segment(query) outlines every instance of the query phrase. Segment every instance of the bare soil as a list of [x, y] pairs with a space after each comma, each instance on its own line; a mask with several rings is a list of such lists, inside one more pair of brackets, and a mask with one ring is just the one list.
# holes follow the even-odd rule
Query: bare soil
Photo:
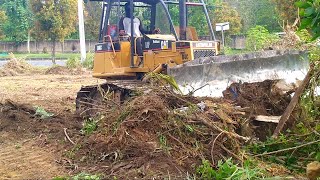
[[[65, 138], [64, 128], [66, 128], [69, 135], [77, 134], [81, 128], [82, 119], [73, 115], [76, 93], [82, 85], [93, 84], [99, 82], [88, 75], [84, 76], [56, 75], [34, 75], [32, 76], [24, 76], [4, 77], [0, 78], [0, 160], [0, 179], [49, 179], [56, 176], [67, 175], [70, 171], [69, 167], [70, 163], [62, 158], [66, 150], [73, 148]], [[49, 119], [43, 120], [35, 116], [35, 106], [43, 107], [47, 111], [54, 113], [54, 117]]]
[[[224, 99], [183, 97], [175, 94], [158, 86], [150, 87], [152, 91], [127, 100], [124, 104], [120, 105], [110, 100], [100, 107], [103, 117], [98, 119], [98, 129], [90, 135], [83, 135], [80, 131], [84, 120], [75, 114], [75, 102], [76, 94], [82, 85], [100, 84], [104, 80], [98, 80], [86, 75], [31, 75], [4, 77], [0, 77], [0, 179], [48, 179], [58, 176], [71, 175], [81, 172], [102, 173], [107, 178], [117, 177], [121, 179], [160, 179], [167, 178], [180, 179], [187, 176], [187, 172], [194, 173], [195, 168], [201, 163], [201, 159], [208, 159], [215, 166], [218, 160], [231, 157], [240, 162], [242, 158], [240, 154], [240, 147], [246, 142], [242, 139], [246, 136], [240, 132], [243, 127], [242, 119], [249, 118], [254, 114], [275, 112], [277, 114], [284, 110], [287, 100], [277, 105], [274, 111], [265, 110], [262, 106], [269, 109], [269, 100], [275, 95], [270, 93], [266, 95], [249, 92], [254, 86], [257, 92], [271, 92], [272, 83], [242, 86], [238, 101], [231, 96]], [[51, 118], [43, 119], [35, 115], [35, 107], [41, 107], [55, 115]], [[239, 111], [236, 106], [248, 107], [248, 104], [256, 104], [254, 111]], [[194, 105], [203, 101], [207, 106], [200, 112]], [[280, 99], [284, 97], [279, 95]]]

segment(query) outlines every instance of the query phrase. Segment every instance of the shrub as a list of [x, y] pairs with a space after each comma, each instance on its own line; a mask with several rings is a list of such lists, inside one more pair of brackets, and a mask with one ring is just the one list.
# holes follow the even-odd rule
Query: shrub
[[98, 126], [97, 124], [99, 120], [91, 118], [90, 118], [86, 120], [85, 120], [83, 124], [83, 128], [80, 131], [81, 133], [85, 135], [89, 135], [94, 132], [97, 128]]
[[277, 35], [271, 34], [269, 32], [265, 27], [261, 26], [255, 26], [257, 27], [252, 28], [248, 31], [246, 44], [246, 48], [249, 50], [254, 51], [261, 50], [267, 47], [271, 44], [279, 40], [279, 38]]
[[44, 47], [42, 51], [45, 55], [46, 53], [47, 55], [48, 51], [47, 47]]
[[198, 175], [200, 179], [208, 180], [211, 179], [219, 180], [230, 179], [234, 180], [255, 179], [259, 179], [263, 178], [263, 171], [258, 168], [252, 168], [251, 166], [251, 162], [248, 160], [244, 162], [244, 166], [243, 167], [239, 167], [235, 164], [233, 162], [231, 158], [224, 161], [226, 162], [219, 161], [217, 166], [217, 170], [214, 170], [211, 166], [209, 162], [210, 161], [205, 160], [201, 163], [204, 163], [198, 167], [197, 170], [197, 175]]
[[81, 63], [79, 59], [80, 58], [74, 57], [70, 58], [69, 58], [66, 63], [67, 68], [71, 69], [81, 67]]
[[93, 69], [94, 62], [93, 64], [94, 60], [93, 62], [94, 58], [94, 55], [90, 53], [91, 54], [87, 54], [87, 59], [86, 57], [85, 61], [82, 62], [82, 66], [85, 68], [89, 69]]

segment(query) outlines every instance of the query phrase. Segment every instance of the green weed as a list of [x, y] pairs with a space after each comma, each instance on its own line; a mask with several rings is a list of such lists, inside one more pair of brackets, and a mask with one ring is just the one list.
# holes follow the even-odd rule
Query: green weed
[[38, 116], [42, 119], [47, 119], [55, 115], [52, 113], [47, 112], [44, 108], [36, 106], [34, 107], [36, 111], [34, 115], [37, 116]]
[[94, 174], [90, 174], [82, 172], [82, 173], [76, 175], [71, 177], [56, 177], [51, 180], [101, 180], [102, 176], [100, 175]]
[[92, 54], [87, 54], [87, 58], [82, 62], [82, 66], [85, 68], [89, 69], [93, 69], [94, 61], [94, 55]]
[[66, 63], [67, 68], [72, 69], [81, 67], [81, 63], [79, 58], [75, 57], [71, 57], [73, 58], [69, 58]]
[[233, 163], [232, 159], [231, 158], [223, 162], [224, 161], [219, 161], [217, 166], [217, 170], [213, 169], [209, 162], [210, 161], [204, 160], [202, 161], [202, 165], [201, 165], [197, 168], [196, 172], [200, 179], [209, 180], [209, 179], [222, 180], [244, 180], [251, 179], [251, 180], [264, 178], [263, 177], [263, 171], [258, 168], [252, 168], [251, 166], [251, 162], [249, 161], [245, 161], [243, 167], [240, 167]]
[[[302, 123], [299, 122], [300, 130], [294, 130], [294, 132], [302, 131], [307, 133], [303, 135], [292, 134], [292, 133], [285, 135], [280, 135], [277, 139], [269, 138], [266, 142], [262, 142], [249, 145], [247, 148], [251, 153], [261, 155], [262, 159], [286, 166], [288, 169], [299, 172], [304, 172], [306, 166], [309, 162], [317, 160], [320, 155], [320, 143], [316, 143], [301, 147], [298, 146], [305, 144], [309, 142], [314, 142], [319, 139], [319, 135], [315, 133], [308, 132]], [[275, 152], [279, 151], [281, 152], [267, 155], [263, 155], [266, 153]]]
[[151, 77], [161, 81], [162, 80], [166, 82], [176, 91], [181, 94], [182, 94], [182, 92], [179, 87], [177, 83], [173, 77], [169, 75], [158, 73], [149, 73], [148, 75]]
[[168, 153], [169, 153], [170, 149], [171, 149], [168, 144], [166, 136], [162, 135], [164, 134], [160, 134], [158, 135], [159, 139], [159, 143], [161, 148]]
[[71, 150], [67, 151], [65, 155], [67, 155], [65, 156], [71, 159], [73, 159], [78, 151], [80, 150], [81, 146], [80, 144], [76, 144]]
[[23, 146], [22, 145], [18, 143], [16, 144], [15, 145], [15, 149], [19, 149]]
[[83, 123], [83, 127], [80, 131], [81, 133], [85, 135], [89, 135], [93, 133], [97, 128], [98, 127], [97, 123], [100, 121], [95, 118], [90, 118], [86, 120]]
[[246, 48], [251, 51], [255, 51], [264, 49], [265, 48], [271, 44], [279, 40], [279, 36], [278, 38], [276, 35], [269, 33], [269, 32], [265, 27], [257, 25], [249, 30], [248, 32], [246, 44]]
[[129, 116], [131, 112], [130, 108], [126, 108], [128, 109], [124, 109], [113, 124], [112, 129], [114, 133], [117, 131], [123, 121]]

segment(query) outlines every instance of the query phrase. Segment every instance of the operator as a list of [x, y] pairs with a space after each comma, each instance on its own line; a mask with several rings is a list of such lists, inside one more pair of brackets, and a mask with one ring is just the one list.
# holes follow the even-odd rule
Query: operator
[[[143, 34], [156, 34], [160, 33], [160, 29], [158, 28], [152, 31], [149, 31], [144, 29], [140, 19], [136, 17], [133, 17], [133, 24], [134, 22], [133, 29], [133, 37], [137, 38], [136, 41], [136, 51], [140, 59], [139, 65], [143, 64], [143, 52], [142, 47], [141, 38]], [[130, 7], [130, 3], [126, 3], [125, 6], [125, 17], [123, 17], [120, 19], [119, 26], [119, 35], [122, 36], [126, 34], [130, 36], [131, 36], [131, 30]]]

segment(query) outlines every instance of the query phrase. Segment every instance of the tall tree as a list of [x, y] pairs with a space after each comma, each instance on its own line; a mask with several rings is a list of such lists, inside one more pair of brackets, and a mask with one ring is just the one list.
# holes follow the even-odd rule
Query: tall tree
[[298, 16], [298, 9], [295, 5], [295, 2], [298, 0], [286, 0], [285, 2], [282, 0], [273, 0], [274, 4], [275, 2], [277, 12], [280, 16], [281, 20], [285, 22], [286, 23], [293, 24], [296, 19]]
[[86, 38], [91, 40], [95, 40], [97, 39], [99, 34], [99, 30], [100, 26], [99, 27], [100, 21], [102, 8], [101, 3], [88, 1], [85, 5], [86, 12], [85, 15], [85, 26]]
[[1, 11], [0, 9], [0, 40], [4, 39], [5, 35], [4, 37], [3, 27], [7, 19], [5, 12], [6, 11]]
[[282, 29], [281, 28], [279, 24], [279, 16], [277, 12], [276, 13], [275, 5], [272, 0], [236, 0], [238, 1], [231, 0], [227, 0], [228, 3], [237, 10], [241, 17], [243, 26], [243, 32], [247, 32], [249, 29], [258, 25], [263, 26], [269, 30], [271, 32], [279, 31]]
[[230, 4], [227, 3], [219, 3], [215, 6], [219, 7], [215, 10], [214, 15], [214, 19], [213, 23], [215, 24], [216, 23], [229, 22], [230, 24], [230, 30], [227, 32], [230, 34], [235, 34], [240, 32], [242, 27], [241, 20], [240, 16], [236, 9], [228, 5]]
[[76, 30], [77, 18], [77, 0], [31, 0], [32, 10], [36, 17], [36, 26], [35, 31], [38, 37], [52, 41], [52, 60], [54, 64], [55, 62], [56, 41], [63, 42], [65, 37], [66, 37]]
[[3, 6], [6, 13], [7, 19], [3, 25], [3, 27], [2, 27], [7, 39], [13, 41], [17, 44], [18, 44], [26, 40], [27, 40], [29, 31], [30, 27], [31, 29], [33, 19], [31, 18], [33, 17], [31, 12], [29, 8], [28, 1], [26, 0], [9, 0], [4, 2]]

